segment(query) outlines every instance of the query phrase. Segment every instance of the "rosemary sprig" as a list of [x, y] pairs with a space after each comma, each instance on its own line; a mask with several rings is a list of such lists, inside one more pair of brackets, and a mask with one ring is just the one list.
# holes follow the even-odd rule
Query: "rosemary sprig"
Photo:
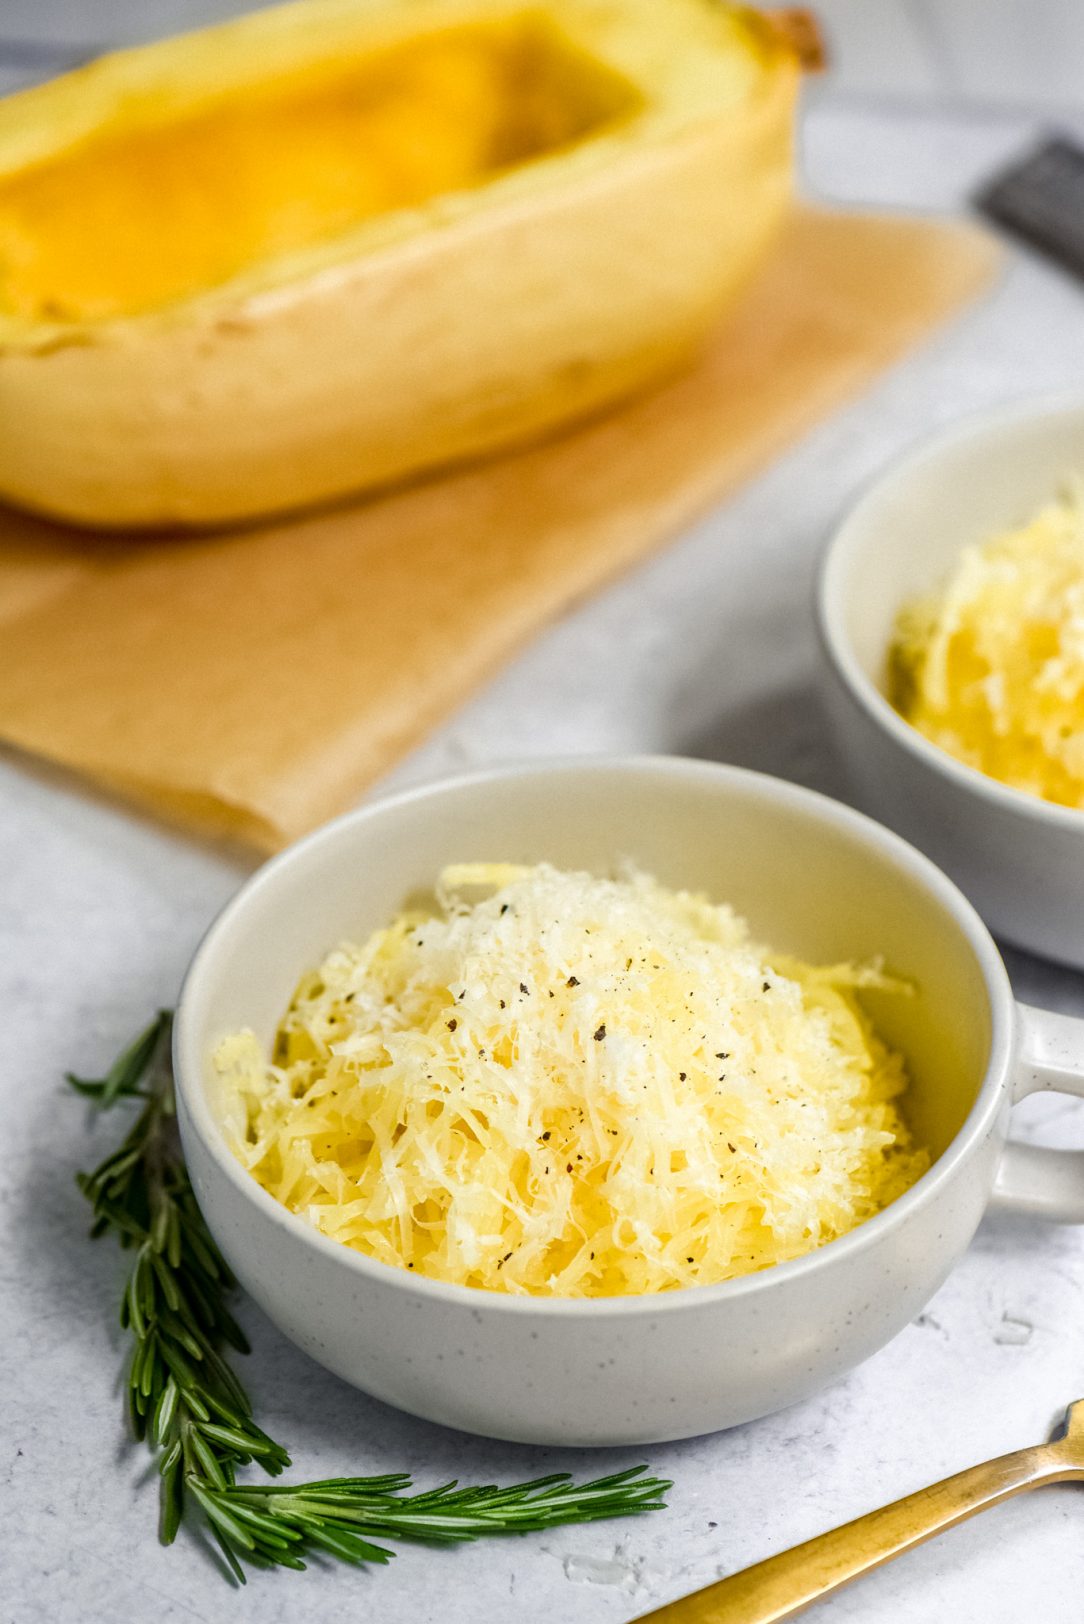
[[111, 1231], [134, 1256], [121, 1303], [120, 1322], [134, 1338], [127, 1383], [128, 1412], [135, 1435], [157, 1451], [161, 1479], [160, 1538], [165, 1545], [175, 1540], [186, 1505], [201, 1515], [233, 1575], [243, 1584], [246, 1563], [304, 1569], [306, 1555], [321, 1551], [351, 1564], [386, 1563], [393, 1553], [377, 1540], [396, 1539], [443, 1545], [660, 1509], [669, 1483], [646, 1475], [643, 1465], [577, 1486], [563, 1473], [502, 1489], [490, 1486], [460, 1488], [455, 1481], [416, 1495], [406, 1474], [330, 1479], [298, 1484], [237, 1483], [237, 1469], [257, 1462], [273, 1478], [291, 1463], [287, 1451], [256, 1424], [246, 1392], [225, 1357], [225, 1350], [248, 1351], [247, 1341], [226, 1305], [236, 1283], [207, 1229], [193, 1195], [177, 1134], [170, 1052], [171, 1014], [163, 1011], [99, 1080], [67, 1076], [72, 1087], [103, 1110], [134, 1099], [143, 1102], [123, 1141], [95, 1170], [77, 1179], [93, 1210], [92, 1237]]

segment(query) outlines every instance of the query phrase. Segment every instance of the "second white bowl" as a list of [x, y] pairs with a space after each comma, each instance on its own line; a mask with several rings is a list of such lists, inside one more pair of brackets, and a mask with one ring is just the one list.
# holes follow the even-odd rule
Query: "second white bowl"
[[1084, 397], [1026, 402], [965, 420], [907, 457], [862, 498], [835, 533], [824, 557], [817, 592], [817, 618], [829, 675], [826, 691], [833, 731], [862, 806], [927, 852], [964, 890], [996, 933], [1037, 953], [1084, 969], [1084, 812], [1047, 802], [988, 778], [932, 744], [897, 713], [886, 696], [887, 656], [899, 608], [942, 583], [964, 546], [1025, 522], [1074, 476], [1084, 477]]

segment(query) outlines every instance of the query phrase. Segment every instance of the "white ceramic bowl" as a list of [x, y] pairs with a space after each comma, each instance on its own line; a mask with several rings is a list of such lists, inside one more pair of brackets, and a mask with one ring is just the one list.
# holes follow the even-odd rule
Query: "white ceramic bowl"
[[1027, 520], [1074, 475], [1084, 478], [1084, 396], [1028, 402], [967, 419], [906, 458], [870, 489], [838, 528], [823, 559], [817, 594], [817, 618], [830, 676], [826, 691], [833, 731], [861, 805], [923, 849], [960, 885], [999, 935], [1042, 955], [1084, 968], [1084, 812], [1056, 805], [1000, 784], [943, 752], [902, 719], [886, 698], [886, 657], [899, 607], [942, 582], [962, 547]]
[[[510, 769], [452, 781], [374, 804], [319, 831], [266, 865], [227, 906], [203, 943], [186, 979], [174, 1027], [180, 1127], [196, 1193], [217, 1241], [245, 1287], [290, 1338], [344, 1379], [407, 1411], [470, 1431], [534, 1443], [612, 1445], [687, 1436], [743, 1422], [800, 1399], [870, 1354], [914, 1317], [965, 1249], [1001, 1177], [999, 1200], [1049, 1216], [1084, 1219], [1084, 1167], [1068, 1154], [1004, 1146], [1011, 1101], [1039, 1085], [1084, 1091], [1084, 1023], [1019, 1011], [992, 939], [965, 898], [926, 858], [865, 817], [813, 793], [746, 771], [672, 758], [574, 761]], [[580, 1300], [514, 1297], [434, 1282], [363, 1257], [318, 1233], [263, 1191], [233, 1156], [220, 1130], [210, 1058], [220, 1036], [246, 1025], [268, 1040], [301, 972], [343, 938], [362, 936], [391, 916], [449, 861], [487, 858], [606, 870], [620, 857], [629, 857], [670, 885], [695, 887], [733, 903], [771, 946], [823, 962], [882, 954], [892, 970], [915, 980], [916, 997], [872, 996], [872, 1013], [914, 1068], [911, 1120], [936, 1163], [903, 1198], [861, 1227], [804, 1258], [729, 1283], [644, 1297]]]

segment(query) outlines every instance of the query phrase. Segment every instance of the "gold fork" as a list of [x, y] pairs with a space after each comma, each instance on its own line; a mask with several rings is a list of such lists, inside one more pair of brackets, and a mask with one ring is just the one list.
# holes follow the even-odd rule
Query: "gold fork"
[[1084, 1479], [1084, 1403], [1082, 1399], [1068, 1407], [1063, 1434], [1054, 1441], [1011, 1453], [963, 1471], [641, 1616], [635, 1624], [778, 1624], [874, 1568], [977, 1513], [1025, 1490], [1054, 1482]]

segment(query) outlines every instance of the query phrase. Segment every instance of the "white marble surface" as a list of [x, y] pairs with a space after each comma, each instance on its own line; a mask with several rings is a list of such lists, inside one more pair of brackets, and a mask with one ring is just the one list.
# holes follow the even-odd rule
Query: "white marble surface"
[[[0, 758], [0, 1145], [0, 1621], [4, 1624], [149, 1624], [153, 1620], [375, 1620], [382, 1624], [621, 1623], [657, 1603], [971, 1462], [1044, 1436], [1067, 1401], [1084, 1393], [1084, 1235], [1071, 1229], [992, 1219], [925, 1315], [876, 1357], [815, 1401], [732, 1433], [644, 1452], [654, 1468], [676, 1479], [669, 1510], [643, 1521], [578, 1529], [448, 1553], [405, 1550], [390, 1572], [260, 1576], [231, 1596], [206, 1553], [190, 1541], [159, 1551], [145, 1457], [124, 1444], [116, 1376], [123, 1346], [113, 1310], [121, 1273], [114, 1249], [84, 1241], [85, 1215], [71, 1177], [108, 1143], [58, 1081], [65, 1067], [100, 1067], [157, 1004], [170, 1003], [197, 937], [246, 871], [237, 856], [202, 849], [11, 755]], [[1084, 374], [1084, 288], [1035, 260], [1013, 254], [997, 291], [882, 379], [665, 554], [551, 630], [393, 776], [398, 785], [515, 755], [650, 748], [741, 761], [844, 794], [812, 694], [817, 666], [808, 602], [815, 559], [828, 525], [857, 489], [911, 440], [971, 407], [1050, 386], [1076, 385]], [[809, 188], [845, 200], [938, 209], [959, 207], [977, 180], [1036, 131], [1040, 98], [1017, 94], [1010, 45], [983, 83], [1012, 79], [1011, 96], [955, 93], [925, 0], [886, 6], [882, 35], [858, 18], [868, 2], [825, 6], [848, 42], [844, 83], [816, 91], [806, 127]], [[1035, 1493], [935, 1542], [812, 1612], [819, 1624], [930, 1624], [930, 1620], [1078, 1624], [1084, 1587], [1084, 1504], [1072, 1489]], [[268, 1428], [291, 1445], [300, 1474], [411, 1469], [421, 1482], [616, 1467], [636, 1452], [589, 1458], [474, 1441], [398, 1415], [324, 1375], [248, 1308], [241, 1311], [257, 1349], [244, 1369]], [[1, 2], [0, 85], [28, 74], [24, 48], [41, 42], [124, 37], [133, 6]], [[1084, 1014], [1084, 977], [1010, 955], [1016, 986], [1029, 999]], [[1084, 1106], [1053, 1097], [1030, 1106], [1021, 1130], [1061, 1145], [1084, 1144]], [[967, 6], [956, 3], [938, 24], [947, 39]], [[1079, 32], [1067, 5], [1066, 53]]]

